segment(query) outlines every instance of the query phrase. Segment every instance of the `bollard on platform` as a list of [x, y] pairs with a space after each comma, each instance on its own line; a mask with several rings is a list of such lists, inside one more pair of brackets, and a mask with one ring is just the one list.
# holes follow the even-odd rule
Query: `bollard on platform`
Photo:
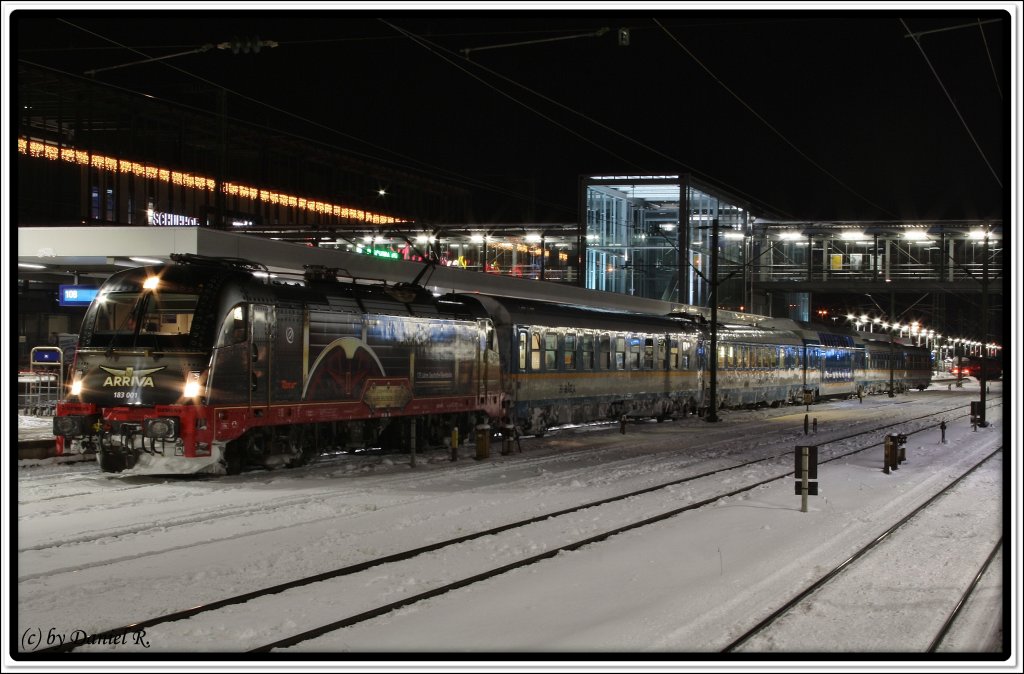
[[451, 430], [450, 451], [450, 461], [456, 461], [458, 457], [459, 431], [457, 426]]
[[476, 426], [476, 459], [480, 460], [489, 458], [490, 446], [490, 427], [488, 423], [483, 423]]

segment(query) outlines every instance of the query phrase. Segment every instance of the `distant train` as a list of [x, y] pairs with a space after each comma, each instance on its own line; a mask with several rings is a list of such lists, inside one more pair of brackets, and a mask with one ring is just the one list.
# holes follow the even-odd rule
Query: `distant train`
[[954, 359], [949, 371], [951, 374], [966, 377], [984, 378], [989, 381], [1002, 379], [1002, 366], [1000, 358], [983, 358], [976, 356], [959, 356]]
[[[664, 418], [704, 413], [708, 406], [710, 327], [694, 317], [647, 315], [472, 293], [435, 296], [420, 286], [340, 282], [330, 270], [311, 269], [302, 284], [272, 283], [256, 275], [260, 265], [243, 260], [174, 255], [175, 263], [120, 271], [106, 280], [84, 318], [66, 399], [58, 405], [53, 427], [61, 452], [94, 451], [103, 470], [157, 473], [237, 473], [247, 466], [295, 466], [306, 462], [328, 448], [411, 442], [439, 445], [458, 427], [463, 437], [483, 420], [537, 435], [558, 424], [630, 417]], [[717, 331], [717, 407], [770, 405], [929, 386], [930, 354], [919, 347], [879, 342], [805, 323], [771, 319], [759, 327], [722, 324]]]

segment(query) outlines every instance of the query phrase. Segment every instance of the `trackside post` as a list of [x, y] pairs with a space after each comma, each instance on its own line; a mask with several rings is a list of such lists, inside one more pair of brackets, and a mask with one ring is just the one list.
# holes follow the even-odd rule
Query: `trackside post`
[[795, 475], [797, 479], [795, 483], [795, 493], [801, 496], [802, 500], [801, 512], [807, 512], [808, 495], [818, 495], [817, 470], [817, 446], [796, 446], [795, 459]]

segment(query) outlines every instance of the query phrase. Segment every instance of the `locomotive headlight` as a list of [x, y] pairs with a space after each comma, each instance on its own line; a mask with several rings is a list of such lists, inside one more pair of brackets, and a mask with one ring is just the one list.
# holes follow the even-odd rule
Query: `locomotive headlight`
[[184, 388], [183, 394], [185, 398], [194, 398], [199, 396], [201, 392], [200, 377], [201, 373], [197, 371], [193, 371], [188, 374]]
[[82, 386], [83, 384], [80, 372], [76, 372], [75, 376], [70, 389], [70, 395], [77, 396], [81, 394]]

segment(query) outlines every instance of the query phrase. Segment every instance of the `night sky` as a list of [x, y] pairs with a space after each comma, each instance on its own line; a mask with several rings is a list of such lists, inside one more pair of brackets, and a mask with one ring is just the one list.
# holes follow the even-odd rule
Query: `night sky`
[[[229, 113], [320, 140], [365, 157], [468, 186], [474, 194], [474, 216], [483, 221], [575, 222], [579, 176], [691, 172], [787, 219], [941, 219], [1008, 218], [1010, 59], [1009, 17], [1005, 12], [922, 9], [916, 11], [728, 10], [711, 11], [468, 11], [258, 11], [241, 5], [235, 11], [119, 12], [72, 11], [16, 12], [11, 16], [11, 57], [76, 74], [249, 37], [279, 43], [248, 54], [218, 49], [95, 73], [95, 79], [213, 110], [215, 98], [201, 92], [211, 83], [229, 89]], [[900, 21], [915, 31], [974, 24], [920, 37], [927, 61]], [[522, 42], [533, 44], [473, 51], [466, 57], [461, 50]], [[629, 28], [629, 46], [618, 45], [619, 28]], [[604, 35], [581, 37], [606, 27]]]

